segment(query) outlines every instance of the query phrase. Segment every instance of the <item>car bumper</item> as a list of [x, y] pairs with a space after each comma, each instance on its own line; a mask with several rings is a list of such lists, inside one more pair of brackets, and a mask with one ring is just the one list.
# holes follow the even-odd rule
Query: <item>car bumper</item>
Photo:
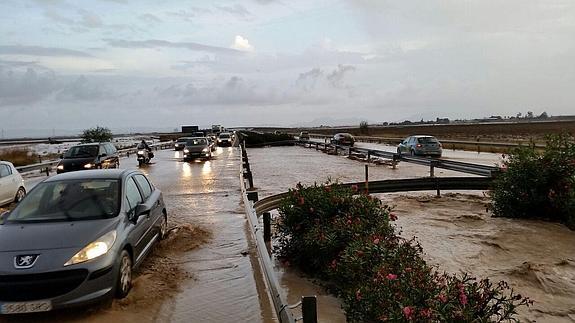
[[41, 302], [49, 305], [48, 310], [60, 309], [91, 304], [110, 298], [113, 294], [118, 271], [117, 266], [109, 256], [109, 261], [102, 261], [103, 267], [91, 265], [80, 268], [29, 274], [9, 275], [0, 275], [0, 314], [7, 314], [4, 309], [9, 309], [20, 305]]
[[208, 152], [203, 152], [199, 153], [188, 153], [184, 154], [184, 160], [191, 160], [197, 158], [208, 158], [210, 157], [210, 153]]

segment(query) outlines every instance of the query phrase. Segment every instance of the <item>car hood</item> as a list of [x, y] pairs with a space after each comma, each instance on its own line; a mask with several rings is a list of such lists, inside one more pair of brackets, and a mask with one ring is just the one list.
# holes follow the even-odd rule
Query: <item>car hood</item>
[[119, 222], [119, 217], [111, 219], [67, 222], [41, 223], [25, 224], [8, 223], [0, 226], [0, 252], [8, 252], [32, 250], [40, 250], [70, 248], [81, 248], [110, 231], [116, 228]]
[[59, 164], [62, 165], [68, 166], [69, 165], [82, 165], [93, 162], [96, 160], [96, 157], [84, 157], [82, 158], [66, 158], [61, 160]]

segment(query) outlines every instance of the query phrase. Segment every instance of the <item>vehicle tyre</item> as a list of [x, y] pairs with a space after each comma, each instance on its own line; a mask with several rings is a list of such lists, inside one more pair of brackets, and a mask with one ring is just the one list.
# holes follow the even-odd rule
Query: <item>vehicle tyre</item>
[[397, 154], [400, 155], [401, 155], [401, 149], [399, 148], [397, 148]]
[[14, 203], [18, 203], [24, 198], [26, 194], [26, 190], [22, 187], [20, 187], [17, 192], [15, 196]]
[[128, 294], [132, 286], [132, 262], [131, 258], [129, 254], [126, 250], [122, 250], [119, 260], [119, 265], [118, 272], [115, 289], [115, 297], [119, 299], [125, 298]]
[[160, 240], [166, 239], [168, 230], [167, 229], [168, 225], [167, 224], [167, 216], [164, 211], [162, 214], [162, 222], [160, 226]]
[[138, 160], [138, 167], [142, 167], [143, 163], [143, 161], [142, 160]]
[[411, 156], [415, 156], [415, 150], [412, 149], [411, 152]]

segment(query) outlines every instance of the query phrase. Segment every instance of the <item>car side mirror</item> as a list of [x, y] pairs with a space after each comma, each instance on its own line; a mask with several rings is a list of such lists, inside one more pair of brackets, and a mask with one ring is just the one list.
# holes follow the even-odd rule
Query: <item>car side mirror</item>
[[108, 155], [105, 153], [103, 153], [98, 156], [101, 158], [105, 157]]
[[130, 219], [133, 223], [137, 223], [138, 220], [140, 216], [144, 215], [148, 215], [150, 213], [151, 209], [150, 207], [145, 205], [146, 204], [140, 204], [136, 206], [136, 207], [133, 211], [132, 215]]

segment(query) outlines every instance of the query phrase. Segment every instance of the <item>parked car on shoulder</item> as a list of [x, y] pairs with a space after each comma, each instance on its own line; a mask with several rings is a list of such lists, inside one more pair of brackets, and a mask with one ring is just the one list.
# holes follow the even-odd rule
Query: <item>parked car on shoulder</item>
[[190, 161], [196, 158], [202, 158], [207, 160], [212, 157], [212, 151], [208, 139], [204, 137], [198, 137], [194, 138], [189, 138], [186, 143], [186, 145], [183, 151], [185, 156], [183, 157], [184, 161]]
[[398, 146], [397, 149], [397, 154], [421, 155], [430, 155], [438, 157], [441, 157], [442, 153], [442, 145], [435, 137], [427, 135], [416, 135], [405, 138]]
[[186, 141], [193, 137], [180, 137], [182, 138], [178, 138], [174, 145], [174, 147], [175, 151], [179, 151], [183, 150], [186, 144]]
[[232, 144], [232, 134], [228, 132], [223, 132], [219, 134], [217, 141], [218, 146], [222, 147], [227, 146], [231, 146]]
[[161, 192], [151, 184], [143, 173], [133, 170], [95, 170], [88, 172], [74, 172], [53, 176], [36, 185], [23, 200], [11, 211], [0, 215], [0, 314], [12, 314], [38, 312], [86, 304], [113, 297], [122, 298], [127, 296], [132, 286], [133, 271], [141, 264], [156, 242], [167, 235], [167, 213]]
[[332, 144], [349, 146], [353, 147], [355, 142], [355, 138], [351, 134], [347, 133], [338, 133], [333, 136], [330, 141]]
[[23, 199], [26, 194], [26, 191], [23, 178], [16, 169], [12, 163], [5, 161], [0, 161], [0, 206], [12, 203], [12, 202], [19, 203]]
[[300, 132], [298, 139], [301, 141], [309, 141], [310, 139], [309, 133], [307, 132]]
[[63, 154], [62, 159], [57, 166], [57, 172], [58, 174], [66, 172], [82, 170], [117, 168], [119, 167], [119, 155], [113, 144], [107, 142], [105, 143], [92, 143], [77, 145], [70, 148]]

